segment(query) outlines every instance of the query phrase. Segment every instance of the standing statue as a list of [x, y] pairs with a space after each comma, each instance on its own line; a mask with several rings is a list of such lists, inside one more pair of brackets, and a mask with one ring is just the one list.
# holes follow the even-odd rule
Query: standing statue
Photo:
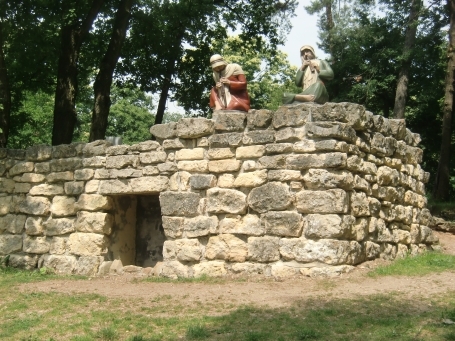
[[323, 60], [316, 59], [314, 49], [308, 45], [301, 46], [300, 52], [302, 64], [297, 73], [295, 81], [296, 86], [303, 87], [303, 92], [299, 94], [285, 93], [283, 95], [283, 104], [289, 104], [303, 102], [314, 102], [319, 104], [323, 104], [327, 102], [329, 98], [328, 93], [324, 85], [324, 81], [328, 81], [333, 79], [334, 75], [333, 71], [328, 63]]
[[213, 77], [216, 85], [212, 88], [210, 96], [210, 107], [215, 110], [237, 110], [249, 112], [250, 107], [250, 101], [247, 89], [247, 83], [245, 75], [240, 65], [236, 64], [228, 64], [221, 55], [215, 54], [210, 58], [210, 62], [213, 72]]

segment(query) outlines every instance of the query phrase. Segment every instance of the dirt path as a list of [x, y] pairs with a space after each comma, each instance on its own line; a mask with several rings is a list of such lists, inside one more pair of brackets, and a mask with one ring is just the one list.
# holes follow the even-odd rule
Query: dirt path
[[[455, 291], [455, 272], [447, 272], [419, 277], [392, 276], [373, 278], [364, 275], [370, 270], [365, 266], [360, 266], [351, 273], [336, 278], [324, 279], [309, 278], [287, 279], [280, 281], [274, 281], [270, 279], [251, 279], [246, 282], [228, 282], [220, 284], [198, 283], [150, 283], [137, 281], [132, 278], [124, 276], [116, 276], [86, 280], [58, 280], [32, 283], [21, 285], [20, 290], [28, 292], [96, 293], [108, 297], [132, 298], [152, 301], [167, 297], [178, 301], [182, 304], [206, 303], [228, 304], [234, 307], [246, 304], [262, 306], [266, 305], [272, 308], [287, 307], [298, 301], [306, 298], [325, 297], [350, 298], [366, 295], [395, 292], [404, 298], [409, 297], [425, 297], [450, 291]], [[436, 232], [445, 253], [455, 254], [455, 235], [446, 233]]]

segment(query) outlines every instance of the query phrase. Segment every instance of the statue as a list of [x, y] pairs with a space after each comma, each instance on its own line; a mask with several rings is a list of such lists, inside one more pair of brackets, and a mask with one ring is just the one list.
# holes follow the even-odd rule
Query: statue
[[314, 49], [308, 45], [303, 45], [300, 50], [302, 64], [297, 73], [295, 81], [296, 86], [303, 87], [303, 92], [299, 94], [285, 93], [283, 95], [283, 104], [289, 104], [303, 102], [314, 102], [319, 104], [323, 104], [327, 102], [329, 98], [328, 93], [324, 85], [324, 81], [332, 80], [334, 76], [333, 71], [328, 63], [323, 60], [316, 59]]
[[247, 83], [245, 75], [240, 65], [236, 64], [228, 64], [221, 55], [215, 54], [210, 58], [210, 62], [213, 72], [213, 76], [216, 85], [212, 89], [210, 95], [210, 107], [215, 110], [237, 110], [249, 112], [250, 107], [250, 101], [247, 89]]

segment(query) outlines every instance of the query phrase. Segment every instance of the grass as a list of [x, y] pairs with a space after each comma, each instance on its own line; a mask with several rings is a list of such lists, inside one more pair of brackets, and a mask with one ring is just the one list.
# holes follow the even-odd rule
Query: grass
[[400, 276], [420, 276], [436, 272], [455, 270], [455, 256], [437, 252], [427, 252], [414, 256], [408, 256], [402, 259], [399, 259], [388, 265], [379, 267], [368, 273], [368, 275], [373, 277], [376, 276], [389, 276], [393, 275]]

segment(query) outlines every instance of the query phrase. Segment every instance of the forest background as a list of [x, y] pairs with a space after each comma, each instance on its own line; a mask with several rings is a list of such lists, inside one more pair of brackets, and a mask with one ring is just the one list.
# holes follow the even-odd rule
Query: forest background
[[[213, 82], [208, 62], [209, 55], [220, 53], [230, 62], [240, 63], [246, 73], [252, 108], [276, 109], [281, 103], [282, 92], [299, 91], [293, 84], [296, 67], [291, 65], [286, 54], [277, 48], [286, 41], [295, 11], [304, 11], [318, 18], [319, 48], [331, 64], [336, 76], [327, 86], [332, 102], [352, 102], [361, 104], [376, 115], [405, 119], [408, 128], [421, 135], [424, 154], [423, 168], [431, 173], [430, 191], [437, 200], [455, 200], [455, 158], [449, 153], [455, 142], [452, 116], [454, 61], [453, 55], [455, 0], [311, 0], [300, 2], [296, 0], [70, 0], [66, 1], [38, 0], [0, 1], [0, 147], [21, 149], [38, 144], [56, 145], [78, 141], [87, 142], [111, 136], [121, 136], [127, 145], [151, 138], [149, 129], [152, 125], [179, 119], [182, 113], [167, 111], [167, 103], [173, 101], [183, 108], [186, 116], [209, 116], [208, 95]], [[302, 44], [306, 33], [302, 31]]]

